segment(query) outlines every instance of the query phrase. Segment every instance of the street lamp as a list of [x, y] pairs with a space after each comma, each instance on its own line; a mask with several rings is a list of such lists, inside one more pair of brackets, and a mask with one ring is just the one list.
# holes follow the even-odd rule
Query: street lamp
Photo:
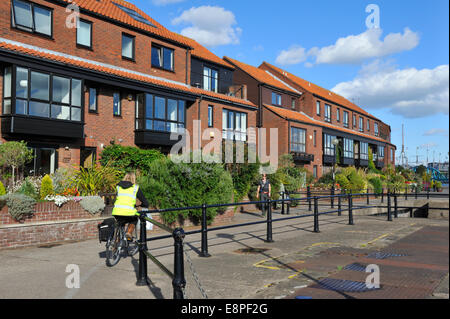
[[339, 144], [339, 140], [336, 138], [335, 138], [330, 142], [333, 144], [334, 148], [334, 156], [332, 172], [333, 176], [333, 188], [335, 185], [335, 166], [337, 161], [336, 158], [336, 149]]

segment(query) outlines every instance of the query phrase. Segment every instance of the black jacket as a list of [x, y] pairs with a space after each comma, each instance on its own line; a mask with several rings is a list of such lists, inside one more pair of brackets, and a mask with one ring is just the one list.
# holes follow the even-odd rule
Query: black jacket
[[[149, 204], [143, 193], [141, 189], [139, 188], [138, 192], [136, 197], [141, 201], [141, 206], [145, 208], [149, 208]], [[124, 189], [128, 189], [134, 186], [134, 184], [130, 182], [126, 181], [120, 181], [117, 186], [119, 186]]]

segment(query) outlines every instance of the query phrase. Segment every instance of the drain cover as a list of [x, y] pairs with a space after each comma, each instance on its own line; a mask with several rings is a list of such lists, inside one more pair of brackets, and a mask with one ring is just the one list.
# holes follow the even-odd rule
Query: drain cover
[[384, 259], [396, 257], [403, 257], [408, 255], [403, 253], [384, 252], [375, 252], [377, 253], [372, 253], [367, 256], [367, 258], [380, 259]]
[[366, 269], [367, 267], [361, 264], [357, 263], [353, 263], [353, 264], [348, 265], [344, 267], [344, 270], [349, 270], [361, 272], [366, 272]]
[[375, 290], [380, 288], [368, 288], [365, 282], [360, 282], [345, 280], [335, 279], [329, 278], [325, 278], [320, 280], [318, 284], [317, 288], [342, 292], [365, 292]]
[[270, 249], [264, 248], [255, 248], [251, 247], [249, 248], [243, 248], [236, 251], [235, 251], [236, 253], [245, 254], [256, 254], [264, 252]]

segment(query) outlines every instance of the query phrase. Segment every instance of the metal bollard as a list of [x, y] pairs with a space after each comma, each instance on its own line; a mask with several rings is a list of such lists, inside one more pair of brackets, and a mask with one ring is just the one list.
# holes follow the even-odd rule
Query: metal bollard
[[353, 202], [352, 194], [350, 193], [348, 198], [348, 202], [349, 208], [348, 206], [349, 212], [349, 225], [354, 225], [353, 218], [353, 210], [352, 203], [353, 205], [352, 200]]
[[381, 201], [381, 203], [384, 203], [384, 188], [382, 188]]
[[[286, 212], [289, 216], [290, 213], [290, 209], [291, 203], [290, 199], [287, 203], [286, 201]], [[288, 193], [287, 194], [290, 198], [290, 194]]]
[[140, 217], [140, 229], [139, 252], [139, 260], [138, 275], [138, 279], [136, 283], [137, 286], [147, 286], [150, 282], [148, 278], [147, 271], [147, 257], [144, 253], [149, 250], [147, 244], [146, 223], [145, 216], [143, 213]]
[[208, 253], [208, 243], [207, 232], [208, 234], [207, 225], [207, 211], [206, 204], [202, 204], [202, 215], [201, 234], [202, 234], [201, 241], [201, 250], [200, 257], [208, 257], [212, 256]]
[[398, 208], [397, 195], [394, 191], [394, 217], [397, 218], [398, 218]]
[[311, 193], [310, 186], [307, 186], [307, 190], [308, 206], [309, 204], [308, 210], [311, 211], [312, 211]]
[[285, 198], [285, 193], [283, 192], [281, 192], [282, 204], [281, 214], [284, 215], [285, 213], [285, 200], [284, 202]]
[[405, 200], [408, 200], [408, 187], [405, 187]]
[[390, 193], [387, 193], [387, 206], [388, 210], [387, 213], [388, 217], [388, 221], [392, 221], [391, 210], [391, 198]]
[[335, 189], [334, 184], [331, 189], [331, 208], [334, 208], [334, 203]]
[[266, 242], [270, 243], [273, 242], [274, 242], [272, 238], [272, 215], [271, 202], [270, 197], [267, 201], [268, 208], [267, 211], [267, 237]]
[[318, 198], [316, 197], [314, 197], [314, 231], [315, 233], [319, 233], [319, 222], [318, 205]]
[[342, 199], [340, 195], [338, 198], [338, 216], [342, 216]]
[[431, 198], [430, 197], [430, 189], [428, 186], [427, 191], [427, 199]]
[[419, 198], [418, 197], [418, 189], [416, 185], [415, 190], [415, 199]]
[[367, 205], [370, 205], [370, 191], [371, 190], [367, 189]]
[[184, 289], [186, 285], [186, 281], [184, 275], [184, 260], [183, 253], [184, 255], [183, 246], [183, 240], [185, 236], [184, 230], [181, 228], [176, 228], [173, 233], [175, 250], [174, 255], [174, 278], [172, 282], [173, 290], [173, 299], [184, 299], [183, 289]]

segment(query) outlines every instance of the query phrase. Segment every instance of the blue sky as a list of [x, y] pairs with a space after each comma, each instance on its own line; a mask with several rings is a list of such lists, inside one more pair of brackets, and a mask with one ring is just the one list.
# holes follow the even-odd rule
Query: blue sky
[[[449, 4], [447, 0], [419, 1], [372, 1], [350, 0], [342, 1], [318, 0], [314, 1], [222, 0], [131, 0], [140, 8], [171, 30], [194, 38], [220, 57], [228, 56], [256, 66], [265, 60], [314, 83], [342, 94], [391, 126], [392, 130], [392, 141], [399, 148], [396, 157], [400, 156], [402, 142], [401, 137], [402, 123], [406, 132], [405, 141], [409, 162], [416, 162], [416, 152], [421, 162], [428, 157], [431, 162], [434, 156], [436, 161], [448, 158], [449, 144], [449, 106], [448, 102], [449, 82]], [[370, 3], [379, 7], [379, 28], [369, 30], [365, 20], [374, 12], [366, 12], [366, 8]]]

